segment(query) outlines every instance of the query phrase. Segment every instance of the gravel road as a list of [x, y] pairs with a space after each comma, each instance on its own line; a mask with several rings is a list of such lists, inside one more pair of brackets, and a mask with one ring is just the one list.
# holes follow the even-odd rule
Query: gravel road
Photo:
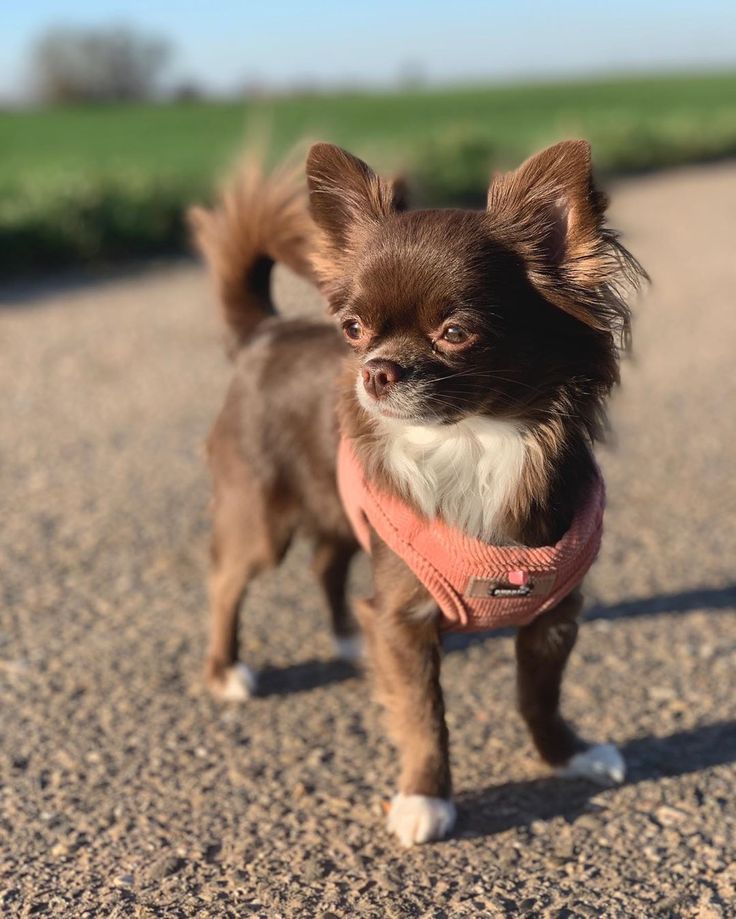
[[[392, 791], [394, 761], [363, 676], [331, 660], [325, 612], [305, 568], [306, 548], [297, 544], [281, 572], [256, 584], [245, 609], [244, 657], [263, 671], [261, 696], [242, 706], [216, 704], [198, 683], [206, 623], [203, 575], [206, 560], [208, 487], [201, 445], [228, 376], [206, 279], [199, 267], [182, 263], [110, 279], [0, 289], [0, 503], [0, 599], [0, 916], [392, 916], [722, 917], [736, 915], [736, 695], [734, 691], [736, 636], [736, 299], [736, 165], [724, 165], [638, 179], [616, 188], [614, 217], [655, 281], [636, 314], [635, 349], [613, 410], [615, 439], [600, 455], [611, 495], [603, 550], [589, 583], [590, 610], [567, 680], [565, 707], [586, 736], [620, 742], [631, 769], [626, 785], [611, 790], [550, 778], [534, 756], [513, 706], [512, 639], [506, 635], [449, 641], [444, 672], [460, 818], [451, 840], [405, 852], [383, 830], [383, 803]], [[292, 278], [280, 277], [281, 298], [292, 308], [314, 304]]]

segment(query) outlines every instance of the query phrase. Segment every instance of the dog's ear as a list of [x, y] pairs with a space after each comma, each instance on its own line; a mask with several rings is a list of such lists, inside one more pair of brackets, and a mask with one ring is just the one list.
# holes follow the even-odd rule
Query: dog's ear
[[311, 216], [321, 232], [321, 240], [312, 256], [312, 265], [320, 286], [328, 301], [331, 311], [338, 309], [350, 282], [350, 260], [373, 229], [382, 221], [406, 207], [403, 183], [387, 181], [381, 178], [362, 161], [336, 146], [320, 142], [311, 148], [307, 160], [307, 175]]
[[554, 267], [572, 261], [581, 255], [594, 243], [606, 204], [605, 198], [596, 191], [593, 184], [590, 145], [584, 141], [567, 141], [555, 145], [528, 159], [516, 171], [495, 176], [488, 191], [488, 210], [492, 213], [516, 220], [520, 228], [528, 232], [528, 242], [535, 244], [538, 256]]
[[311, 213], [314, 220], [336, 246], [349, 246], [359, 232], [367, 226], [385, 218], [395, 211], [402, 209], [403, 202], [401, 189], [394, 183], [383, 180], [365, 163], [339, 147], [324, 143], [312, 145], [307, 160], [307, 175]]
[[627, 333], [629, 316], [621, 291], [628, 283], [635, 287], [645, 273], [603, 222], [608, 199], [596, 188], [593, 180], [590, 145], [584, 141], [566, 141], [557, 144], [528, 159], [515, 171], [494, 177], [489, 189], [487, 207], [494, 226], [525, 261], [530, 280], [546, 298], [590, 326], [605, 331]]
[[393, 199], [394, 210], [401, 212], [409, 210], [410, 206], [410, 184], [405, 175], [401, 174], [394, 177], [392, 181]]

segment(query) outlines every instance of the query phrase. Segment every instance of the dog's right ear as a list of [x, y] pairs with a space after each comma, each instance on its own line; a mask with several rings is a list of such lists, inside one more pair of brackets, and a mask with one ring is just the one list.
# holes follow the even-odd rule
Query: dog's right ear
[[307, 160], [307, 175], [311, 214], [316, 224], [321, 228], [336, 251], [350, 249], [367, 228], [397, 211], [405, 209], [403, 186], [399, 183], [384, 181], [365, 163], [339, 147], [324, 143], [312, 145]]

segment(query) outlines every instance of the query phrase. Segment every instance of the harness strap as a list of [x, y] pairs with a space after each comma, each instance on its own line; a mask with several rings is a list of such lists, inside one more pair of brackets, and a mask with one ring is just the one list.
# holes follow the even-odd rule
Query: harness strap
[[469, 537], [438, 519], [429, 520], [419, 515], [404, 500], [380, 490], [366, 478], [349, 439], [343, 437], [340, 442], [338, 460], [338, 485], [345, 509], [358, 539], [365, 550], [370, 552], [371, 528], [411, 569], [437, 602], [442, 614], [441, 627], [448, 630], [471, 631], [513, 625], [522, 625], [559, 602], [580, 583], [595, 559], [601, 543], [605, 490], [599, 471], [569, 529], [555, 545], [534, 548], [497, 546]]

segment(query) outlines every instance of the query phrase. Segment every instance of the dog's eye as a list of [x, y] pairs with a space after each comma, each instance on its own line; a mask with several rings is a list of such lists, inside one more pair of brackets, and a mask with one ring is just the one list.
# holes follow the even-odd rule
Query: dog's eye
[[442, 339], [450, 344], [463, 344], [468, 340], [469, 336], [465, 329], [457, 325], [448, 325], [445, 329], [441, 337]]
[[361, 323], [356, 320], [350, 320], [343, 323], [343, 330], [346, 338], [353, 341], [357, 341], [362, 337], [363, 331]]

